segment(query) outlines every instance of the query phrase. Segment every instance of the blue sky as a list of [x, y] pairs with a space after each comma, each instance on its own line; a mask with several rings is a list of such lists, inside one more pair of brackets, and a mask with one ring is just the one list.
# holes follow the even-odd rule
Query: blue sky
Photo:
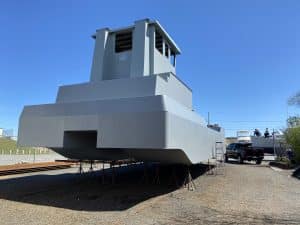
[[17, 129], [19, 116], [24, 105], [50, 103], [55, 101], [58, 86], [88, 81], [90, 72], [94, 41], [89, 37], [97, 28], [108, 27], [114, 28], [130, 25], [136, 20], [148, 17], [160, 21], [182, 50], [182, 55], [177, 58], [177, 75], [193, 89], [193, 100], [195, 109], [206, 118], [209, 111], [213, 122], [218, 123], [226, 128], [226, 135], [235, 135], [236, 130], [260, 128], [284, 128], [287, 114], [293, 115], [298, 113], [300, 109], [286, 106], [287, 98], [300, 90], [300, 0], [257, 0], [242, 1], [238, 0], [180, 1], [73, 1], [24, 1], [2, 0], [0, 6], [0, 127]]

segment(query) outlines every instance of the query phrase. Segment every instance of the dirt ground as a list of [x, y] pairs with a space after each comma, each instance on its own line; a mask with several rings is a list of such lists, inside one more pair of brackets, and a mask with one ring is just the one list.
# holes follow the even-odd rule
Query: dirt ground
[[[242, 164], [229, 163], [225, 165], [224, 175], [205, 175], [206, 167], [196, 167], [191, 171], [195, 178], [196, 190], [190, 192], [185, 188], [176, 188], [174, 179], [170, 179], [173, 170], [169, 168], [162, 168], [158, 184], [153, 184], [156, 169], [151, 167], [148, 171], [148, 179], [145, 179], [143, 166], [141, 165], [120, 168], [115, 171], [117, 176], [114, 185], [110, 184], [109, 170], [106, 170], [105, 177], [106, 184], [102, 184], [101, 172], [87, 173], [80, 175], [76, 174], [77, 168], [58, 171], [43, 172], [11, 177], [0, 177], [0, 225], [13, 224], [31, 225], [42, 224], [133, 224], [300, 224], [300, 180], [290, 176], [291, 171], [275, 171], [266, 165]], [[177, 168], [178, 180], [181, 176], [179, 167]]]

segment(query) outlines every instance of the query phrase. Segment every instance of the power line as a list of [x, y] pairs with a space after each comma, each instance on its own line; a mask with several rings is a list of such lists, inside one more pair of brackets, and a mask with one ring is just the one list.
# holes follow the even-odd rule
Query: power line
[[[221, 121], [220, 119], [221, 123], [284, 123], [287, 121], [278, 121], [280, 120], [268, 121], [269, 120], [264, 121], [260, 120], [262, 121], [249, 121], [251, 120], [247, 121], [246, 120], [242, 121]], [[217, 119], [216, 121], [218, 121]]]

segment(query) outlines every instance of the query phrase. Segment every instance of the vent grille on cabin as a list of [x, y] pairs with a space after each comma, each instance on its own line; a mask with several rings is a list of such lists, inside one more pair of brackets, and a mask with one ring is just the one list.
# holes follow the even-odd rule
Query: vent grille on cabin
[[115, 52], [117, 53], [127, 51], [132, 49], [132, 32], [125, 32], [127, 33], [122, 33], [116, 34], [115, 41]]
[[162, 54], [163, 54], [163, 39], [161, 34], [157, 31], [155, 33], [155, 46], [158, 51]]

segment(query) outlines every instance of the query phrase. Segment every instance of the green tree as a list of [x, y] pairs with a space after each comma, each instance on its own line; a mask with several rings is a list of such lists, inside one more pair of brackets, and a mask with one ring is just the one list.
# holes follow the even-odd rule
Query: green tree
[[298, 116], [290, 116], [287, 120], [287, 125], [289, 128], [298, 127], [300, 126], [300, 117]]
[[293, 96], [288, 99], [288, 105], [292, 105], [299, 106], [300, 108], [300, 91]]
[[[285, 137], [287, 144], [289, 144], [291, 146], [295, 153], [295, 158], [298, 163], [300, 163], [300, 117], [298, 116], [292, 116], [287, 119], [287, 123], [288, 127], [285, 132]], [[300, 91], [288, 99], [288, 105], [292, 105], [300, 107]]]
[[293, 128], [288, 128], [285, 132], [285, 138], [287, 143], [291, 146], [295, 153], [295, 158], [298, 163], [300, 163], [300, 127], [295, 127]]

